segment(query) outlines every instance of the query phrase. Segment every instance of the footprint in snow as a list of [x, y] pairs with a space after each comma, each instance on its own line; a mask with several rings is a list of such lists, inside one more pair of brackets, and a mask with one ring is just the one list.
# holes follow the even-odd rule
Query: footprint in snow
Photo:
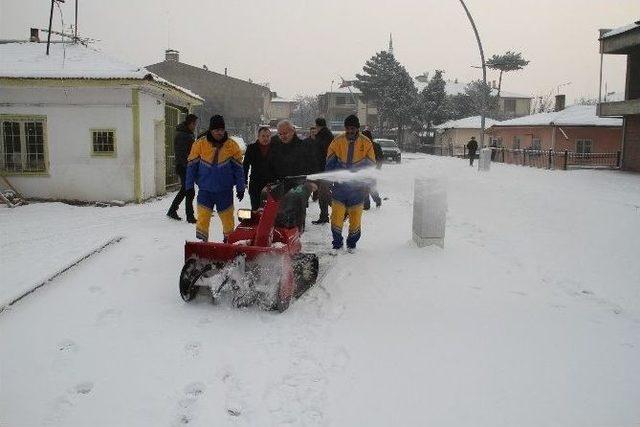
[[188, 424], [193, 420], [193, 410], [199, 398], [204, 393], [206, 386], [200, 382], [193, 382], [185, 386], [183, 390], [185, 397], [178, 401], [178, 415], [174, 426], [180, 426]]
[[245, 406], [243, 397], [243, 392], [244, 388], [236, 377], [228, 371], [225, 371], [222, 376], [221, 380], [226, 385], [225, 402], [225, 407], [227, 414], [234, 417], [238, 417], [242, 415]]
[[103, 289], [99, 286], [97, 286], [93, 285], [95, 286], [90, 286], [88, 289], [90, 293], [95, 294], [100, 294], [104, 293]]
[[88, 381], [79, 383], [67, 390], [66, 394], [58, 397], [54, 401], [52, 410], [43, 421], [43, 425], [65, 425], [64, 420], [79, 402], [92, 392], [94, 386], [93, 382]]
[[69, 339], [64, 339], [66, 340], [60, 341], [57, 345], [57, 347], [58, 351], [67, 353], [71, 352], [75, 352], [77, 350], [77, 346], [75, 342]]
[[97, 315], [95, 323], [97, 326], [114, 325], [120, 317], [123, 311], [114, 308], [110, 308], [102, 311]]
[[184, 347], [184, 350], [187, 355], [195, 358], [195, 357], [199, 356], [201, 349], [201, 343], [196, 341], [195, 341], [187, 343]]

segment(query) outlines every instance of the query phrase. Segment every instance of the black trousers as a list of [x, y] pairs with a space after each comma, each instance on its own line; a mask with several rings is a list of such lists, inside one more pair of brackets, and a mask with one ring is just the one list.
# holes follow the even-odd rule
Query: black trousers
[[318, 189], [318, 200], [320, 211], [320, 215], [319, 219], [329, 220], [329, 206], [331, 202], [331, 187], [329, 183], [325, 181], [317, 181]]
[[187, 191], [185, 188], [186, 178], [186, 166], [176, 166], [176, 172], [179, 176], [181, 185], [180, 189], [176, 195], [169, 210], [171, 212], [177, 212], [178, 209], [183, 200], [186, 199], [185, 204], [185, 209], [187, 218], [194, 217], [194, 212], [193, 201], [195, 197], [195, 190], [191, 189]]
[[363, 205], [364, 209], [370, 209], [370, 197], [373, 199], [377, 206], [381, 205], [382, 200], [378, 192], [375, 188], [371, 188], [373, 189], [367, 189], [365, 192]]
[[256, 210], [260, 208], [261, 204], [261, 194], [264, 187], [268, 183], [265, 183], [250, 181], [249, 186], [249, 193], [251, 205], [251, 210]]
[[470, 166], [473, 166], [473, 163], [476, 155], [476, 151], [474, 150], [469, 150], [469, 156]]

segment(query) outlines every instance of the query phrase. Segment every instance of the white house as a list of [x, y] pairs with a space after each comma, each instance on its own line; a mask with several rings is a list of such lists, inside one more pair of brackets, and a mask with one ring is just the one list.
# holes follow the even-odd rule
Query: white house
[[[172, 132], [180, 117], [202, 102], [200, 97], [157, 76], [145, 69], [114, 60], [95, 50], [79, 44], [65, 43], [52, 44], [49, 57], [45, 54], [46, 44], [34, 42], [0, 43], [0, 173], [8, 178], [12, 185], [28, 198], [89, 201], [141, 201], [164, 193], [173, 176]], [[165, 127], [170, 131], [165, 142]]]
[[[473, 116], [455, 120], [451, 120], [436, 126], [435, 144], [439, 145], [452, 146], [455, 154], [462, 154], [468, 141], [474, 136], [480, 144], [481, 136], [481, 116]], [[489, 118], [485, 118], [485, 130], [500, 122]], [[485, 144], [489, 144], [488, 137], [486, 135]]]

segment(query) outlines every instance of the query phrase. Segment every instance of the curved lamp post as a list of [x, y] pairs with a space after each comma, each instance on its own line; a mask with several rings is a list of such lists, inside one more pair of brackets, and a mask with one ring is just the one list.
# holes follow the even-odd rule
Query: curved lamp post
[[[487, 86], [486, 65], [485, 60], [484, 53], [480, 37], [477, 28], [473, 19], [464, 1], [465, 0], [460, 0], [461, 5], [464, 9], [474, 31], [478, 46], [481, 58], [482, 67], [483, 75], [483, 82], [486, 89]], [[486, 109], [487, 104], [486, 93], [483, 97], [483, 100], [481, 112], [481, 123], [480, 148], [484, 148], [485, 121]]]

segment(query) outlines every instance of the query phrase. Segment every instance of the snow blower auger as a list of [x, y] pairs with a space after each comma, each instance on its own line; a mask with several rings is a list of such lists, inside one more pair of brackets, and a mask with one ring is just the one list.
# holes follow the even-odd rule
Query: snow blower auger
[[287, 309], [292, 299], [300, 296], [316, 282], [319, 268], [317, 255], [301, 252], [300, 236], [304, 228], [306, 200], [316, 185], [296, 176], [265, 187], [263, 194], [263, 207], [256, 211], [241, 208], [238, 212], [239, 224], [223, 243], [211, 242], [185, 242], [185, 264], [180, 274], [179, 285], [180, 294], [184, 301], [192, 301], [201, 291], [208, 291], [214, 301], [230, 290], [233, 306], [242, 307], [256, 304], [266, 309], [282, 311]]

